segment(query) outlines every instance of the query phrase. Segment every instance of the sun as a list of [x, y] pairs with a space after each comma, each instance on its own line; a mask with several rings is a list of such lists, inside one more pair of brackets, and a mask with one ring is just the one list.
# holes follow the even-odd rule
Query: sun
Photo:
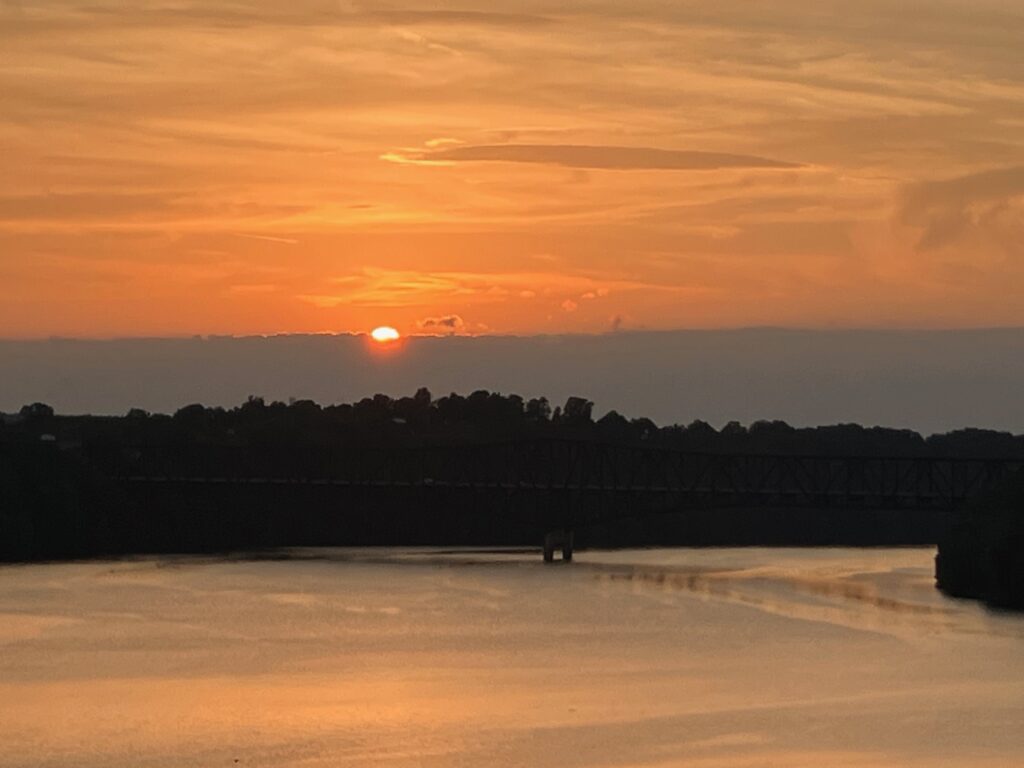
[[396, 341], [400, 338], [400, 334], [395, 328], [388, 326], [380, 326], [372, 330], [370, 335], [374, 341], [384, 344]]

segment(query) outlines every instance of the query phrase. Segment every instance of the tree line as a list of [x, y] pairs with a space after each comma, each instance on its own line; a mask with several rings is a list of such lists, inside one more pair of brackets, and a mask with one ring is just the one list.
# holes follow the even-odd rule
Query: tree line
[[464, 396], [454, 393], [436, 398], [424, 387], [411, 396], [394, 398], [381, 393], [355, 402], [322, 406], [310, 400], [268, 401], [254, 396], [232, 409], [190, 404], [171, 414], [153, 414], [134, 408], [121, 417], [57, 415], [51, 407], [41, 403], [26, 405], [18, 414], [6, 416], [0, 424], [0, 439], [51, 439], [66, 445], [129, 445], [218, 444], [236, 446], [336, 446], [340, 444], [386, 447], [419, 446], [441, 443], [552, 437], [633, 442], [695, 452], [878, 456], [940, 456], [970, 458], [1014, 458], [1024, 456], [1024, 436], [990, 429], [965, 428], [926, 437], [912, 430], [849, 423], [799, 428], [778, 420], [760, 420], [747, 425], [732, 421], [718, 428], [700, 419], [660, 427], [647, 417], [629, 418], [613, 410], [595, 419], [593, 402], [581, 397], [569, 397], [564, 404], [554, 406], [544, 397], [530, 399], [480, 390]]

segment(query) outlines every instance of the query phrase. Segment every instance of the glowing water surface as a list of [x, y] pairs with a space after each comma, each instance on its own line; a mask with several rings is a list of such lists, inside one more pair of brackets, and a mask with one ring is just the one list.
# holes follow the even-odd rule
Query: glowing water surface
[[942, 597], [931, 587], [932, 550], [797, 550], [725, 549], [588, 552], [570, 566], [543, 566], [538, 553], [413, 550], [301, 550], [277, 560], [176, 558], [0, 568], [0, 766], [63, 766], [117, 768], [156, 766], [438, 766], [683, 766], [751, 768], [805, 766], [1005, 766], [1024, 764], [1024, 620]]

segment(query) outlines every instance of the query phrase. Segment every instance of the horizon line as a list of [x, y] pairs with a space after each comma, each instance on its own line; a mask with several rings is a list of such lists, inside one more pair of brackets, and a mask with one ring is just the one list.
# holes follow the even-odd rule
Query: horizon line
[[[563, 338], [608, 338], [631, 335], [744, 333], [745, 332], [774, 332], [819, 334], [872, 333], [911, 334], [937, 334], [1024, 331], [1024, 324], [1016, 325], [954, 326], [923, 327], [919, 326], [806, 326], [760, 325], [712, 327], [654, 328], [625, 328], [601, 331], [577, 331], [524, 333], [520, 332], [446, 333], [410, 333], [401, 335], [401, 340], [454, 339], [540, 339]], [[44, 336], [0, 336], [0, 343], [89, 342], [96, 343], [138, 341], [191, 341], [302, 338], [370, 338], [370, 331], [281, 331], [261, 333], [200, 333], [155, 335], [75, 336], [56, 334]]]

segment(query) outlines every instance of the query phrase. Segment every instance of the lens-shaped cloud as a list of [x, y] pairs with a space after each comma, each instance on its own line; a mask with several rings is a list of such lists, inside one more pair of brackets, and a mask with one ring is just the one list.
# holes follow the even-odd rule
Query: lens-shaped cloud
[[790, 169], [801, 167], [797, 164], [750, 155], [688, 150], [679, 150], [637, 146], [598, 146], [567, 144], [501, 144], [450, 147], [409, 155], [388, 155], [387, 159], [409, 162], [442, 163], [477, 162], [497, 162], [543, 164], [582, 169], [631, 170], [660, 170], [673, 171], [742, 168]]

